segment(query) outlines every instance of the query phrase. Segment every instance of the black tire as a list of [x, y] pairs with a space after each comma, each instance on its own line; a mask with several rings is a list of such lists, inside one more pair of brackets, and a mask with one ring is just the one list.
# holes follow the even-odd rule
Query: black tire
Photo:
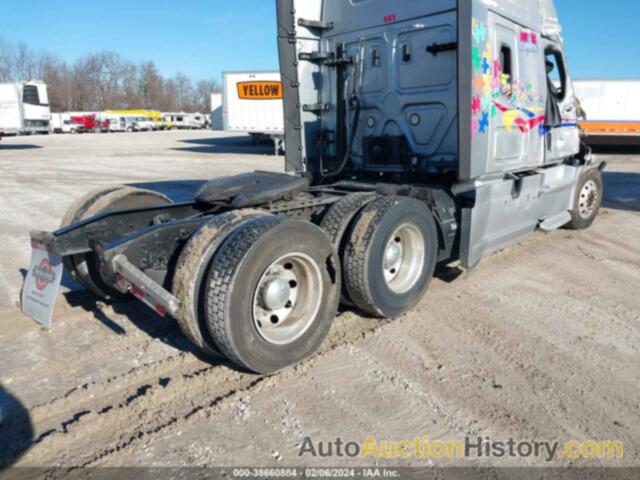
[[604, 193], [602, 178], [600, 170], [593, 168], [583, 174], [577, 187], [574, 199], [574, 207], [571, 211], [571, 222], [565, 226], [565, 228], [575, 230], [583, 230], [591, 227], [597, 216], [601, 207]]
[[339, 254], [343, 243], [344, 235], [351, 223], [360, 210], [364, 208], [367, 204], [376, 199], [376, 195], [372, 193], [357, 193], [346, 196], [335, 203], [329, 208], [320, 221], [319, 226], [327, 235]]
[[[330, 207], [320, 221], [319, 226], [327, 235], [332, 243], [337, 253], [339, 259], [343, 257], [345, 241], [345, 235], [357, 214], [369, 203], [377, 198], [377, 195], [373, 193], [355, 193], [347, 196], [341, 199]], [[352, 306], [347, 290], [343, 284], [341, 295], [341, 303], [348, 306]]]
[[[223, 244], [213, 257], [206, 287], [207, 302], [206, 317], [210, 333], [218, 348], [234, 363], [256, 373], [270, 374], [297, 363], [313, 354], [326, 338], [337, 311], [340, 289], [340, 267], [333, 248], [328, 238], [319, 228], [308, 222], [289, 220], [278, 217], [264, 217], [247, 222], [235, 230]], [[258, 321], [254, 316], [254, 307], [258, 294], [258, 286], [273, 264], [283, 257], [294, 255], [301, 255], [310, 260], [315, 267], [318, 289], [309, 288], [305, 291], [304, 300], [288, 306], [296, 314], [292, 319], [305, 318], [298, 313], [313, 308], [305, 327], [295, 337], [280, 343], [269, 342], [263, 331], [259, 331]], [[320, 292], [315, 299], [311, 292]]]
[[[72, 205], [63, 218], [61, 229], [79, 221], [84, 220], [105, 212], [133, 208], [141, 208], [168, 204], [172, 201], [166, 196], [156, 192], [123, 186], [116, 186], [95, 190], [88, 193]], [[70, 273], [82, 286], [105, 300], [113, 302], [121, 301], [127, 298], [127, 295], [109, 286], [102, 280], [99, 270], [95, 253], [91, 253], [76, 255], [63, 259], [65, 265]]]
[[[103, 196], [116, 190], [124, 188], [124, 186], [112, 186], [108, 187], [103, 187], [91, 190], [75, 201], [68, 209], [63, 217], [60, 227], [62, 229], [67, 227], [85, 218], [85, 213], [90, 206]], [[82, 284], [81, 280], [78, 277], [76, 266], [76, 259], [79, 263], [83, 261], [83, 256], [78, 255], [76, 256], [70, 256], [62, 258], [63, 265], [75, 280]]]
[[[395, 317], [414, 307], [423, 295], [433, 277], [438, 249], [437, 227], [433, 215], [425, 204], [415, 199], [394, 196], [380, 198], [370, 203], [360, 212], [350, 228], [344, 250], [343, 263], [344, 282], [350, 298], [356, 306], [372, 316], [386, 318]], [[393, 236], [399, 228], [413, 232], [412, 241], [422, 248], [422, 261], [412, 263], [413, 269], [400, 267], [398, 273], [392, 270], [392, 274], [401, 275], [404, 270], [413, 274], [408, 276], [406, 290], [393, 290], [385, 278], [384, 258]], [[399, 260], [404, 262], [404, 253]]]
[[178, 259], [174, 276], [172, 282], [172, 292], [181, 301], [181, 308], [176, 320], [187, 338], [202, 351], [209, 355], [219, 357], [224, 356], [216, 346], [208, 331], [205, 318], [205, 312], [204, 281], [207, 277], [212, 257], [221, 245], [236, 228], [245, 222], [258, 217], [267, 215], [264, 211], [247, 209], [233, 211], [215, 217], [196, 231], [189, 240], [183, 249]]

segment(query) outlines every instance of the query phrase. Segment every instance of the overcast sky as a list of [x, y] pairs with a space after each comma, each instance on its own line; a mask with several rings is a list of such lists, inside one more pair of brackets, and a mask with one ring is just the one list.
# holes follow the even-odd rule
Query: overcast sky
[[[2, 11], [0, 36], [11, 42], [24, 42], [36, 49], [45, 49], [71, 62], [88, 51], [113, 50], [133, 61], [154, 60], [163, 74], [172, 75], [180, 71], [194, 78], [217, 78], [223, 70], [251, 70], [276, 69], [278, 65], [276, 38], [275, 0], [111, 0], [107, 1], [49, 0], [0, 0]], [[639, 29], [640, 1], [556, 0], [564, 28], [570, 68], [574, 78], [630, 78], [640, 78]]]

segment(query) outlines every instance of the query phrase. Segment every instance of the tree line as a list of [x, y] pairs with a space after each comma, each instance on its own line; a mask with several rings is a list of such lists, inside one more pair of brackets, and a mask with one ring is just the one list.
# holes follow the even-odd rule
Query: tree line
[[0, 82], [15, 82], [25, 80], [42, 80], [48, 85], [49, 101], [52, 112], [75, 111], [100, 111], [112, 109], [152, 109], [162, 111], [208, 112], [210, 108], [210, 93], [220, 90], [220, 85], [214, 79], [194, 81], [182, 73], [168, 79], [160, 74], [154, 62], [146, 61], [136, 64], [114, 52], [104, 51], [87, 54], [71, 64], [46, 51], [35, 51], [23, 43], [13, 44], [0, 38]]

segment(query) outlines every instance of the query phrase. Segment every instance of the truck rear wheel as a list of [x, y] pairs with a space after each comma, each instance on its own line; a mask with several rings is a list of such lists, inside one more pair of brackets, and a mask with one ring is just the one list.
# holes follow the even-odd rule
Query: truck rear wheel
[[207, 354], [218, 357], [222, 355], [209, 334], [205, 319], [204, 282], [208, 273], [212, 257], [221, 245], [236, 228], [245, 222], [258, 217], [267, 215], [264, 211], [246, 209], [233, 211], [215, 217], [195, 232], [184, 247], [178, 259], [172, 285], [173, 294], [181, 301], [181, 307], [177, 320], [179, 325], [185, 336], [201, 350]]
[[603, 198], [603, 184], [600, 170], [593, 168], [584, 173], [580, 181], [576, 190], [576, 195], [574, 199], [574, 207], [571, 213], [572, 220], [565, 228], [576, 230], [581, 230], [589, 228], [593, 223], [600, 210]]
[[[171, 203], [170, 199], [164, 195], [157, 192], [122, 186], [115, 186], [94, 190], [83, 196], [71, 206], [63, 218], [61, 229], [83, 220], [110, 211], [157, 206]], [[64, 265], [74, 278], [84, 287], [105, 300], [114, 301], [122, 300], [126, 295], [110, 287], [103, 282], [100, 275], [95, 254], [91, 252], [86, 254], [82, 254], [64, 258]]]
[[435, 267], [438, 248], [437, 230], [434, 218], [427, 206], [416, 199], [393, 196], [380, 198], [368, 204], [358, 215], [352, 225], [345, 245], [343, 258], [344, 281], [350, 298], [356, 306], [371, 315], [379, 317], [394, 317], [412, 308], [420, 299], [431, 281]]
[[272, 216], [254, 219], [238, 227], [227, 239], [213, 257], [206, 287], [207, 296], [206, 317], [210, 333], [218, 348], [233, 362], [249, 370], [264, 374], [273, 373], [299, 362], [313, 354], [318, 349], [328, 333], [337, 310], [340, 291], [340, 267], [329, 239], [319, 228], [308, 222], [290, 220]]
[[[375, 199], [376, 195], [372, 193], [355, 193], [347, 196], [341, 199], [330, 207], [318, 225], [327, 235], [334, 246], [339, 258], [343, 257], [345, 235], [357, 214], [361, 210], [369, 203]], [[351, 305], [347, 290], [343, 286], [341, 296], [341, 303]]]

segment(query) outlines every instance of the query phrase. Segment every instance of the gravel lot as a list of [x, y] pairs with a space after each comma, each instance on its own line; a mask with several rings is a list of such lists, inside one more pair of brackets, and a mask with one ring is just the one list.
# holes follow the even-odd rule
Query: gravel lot
[[[272, 156], [270, 147], [253, 147], [248, 139], [204, 131], [6, 138], [0, 142], [0, 243], [0, 408], [5, 419], [0, 429], [0, 464], [11, 457], [20, 465], [160, 466], [203, 465], [360, 465], [371, 460], [298, 457], [299, 446], [307, 435], [315, 441], [361, 441], [370, 434], [382, 439], [412, 439], [417, 436], [458, 440], [467, 435], [520, 440], [623, 440], [625, 459], [604, 461], [555, 459], [553, 465], [640, 466], [640, 156], [607, 153], [606, 206], [592, 229], [584, 232], [559, 231], [535, 236], [486, 259], [470, 275], [451, 268], [442, 270], [418, 308], [394, 321], [372, 320], [347, 311], [339, 316], [323, 351], [301, 365], [271, 377], [248, 375], [223, 364], [211, 364], [194, 352], [172, 319], [162, 319], [135, 302], [115, 307], [103, 304], [65, 278], [51, 332], [45, 331], [20, 313], [17, 302], [30, 251], [28, 232], [32, 229], [55, 229], [68, 206], [88, 189], [109, 184], [176, 179], [203, 179], [252, 170], [281, 170], [284, 159]], [[505, 458], [488, 463], [513, 466], [545, 465], [541, 458]], [[430, 465], [432, 460], [389, 460], [388, 465]], [[487, 460], [438, 461], [438, 465], [483, 465]]]

